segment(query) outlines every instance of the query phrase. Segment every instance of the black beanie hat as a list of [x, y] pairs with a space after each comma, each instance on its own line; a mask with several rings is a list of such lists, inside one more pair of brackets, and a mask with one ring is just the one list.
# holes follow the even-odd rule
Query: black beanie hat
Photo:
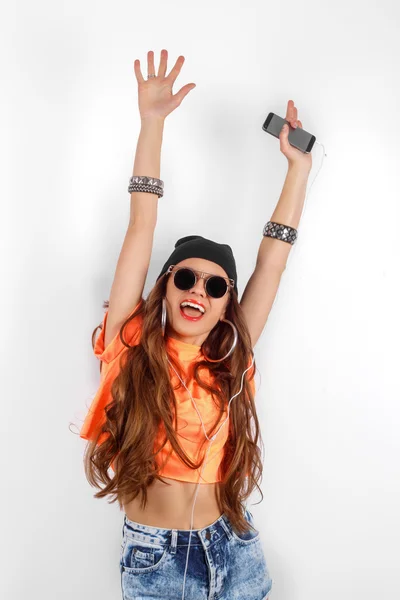
[[221, 244], [198, 235], [190, 235], [177, 240], [174, 250], [164, 265], [156, 281], [166, 272], [169, 266], [174, 265], [187, 258], [202, 258], [219, 264], [226, 272], [229, 278], [234, 279], [234, 289], [238, 295], [236, 265], [232, 250], [230, 246], [226, 244]]

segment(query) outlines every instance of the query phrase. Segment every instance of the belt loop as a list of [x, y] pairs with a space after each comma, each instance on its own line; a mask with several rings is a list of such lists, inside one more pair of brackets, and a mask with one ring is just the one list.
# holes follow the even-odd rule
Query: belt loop
[[227, 521], [224, 516], [221, 516], [221, 524], [226, 533], [229, 540], [232, 538], [232, 534], [230, 528], [230, 524], [227, 523]]
[[178, 533], [176, 529], [172, 529], [171, 544], [171, 553], [174, 554], [176, 553]]

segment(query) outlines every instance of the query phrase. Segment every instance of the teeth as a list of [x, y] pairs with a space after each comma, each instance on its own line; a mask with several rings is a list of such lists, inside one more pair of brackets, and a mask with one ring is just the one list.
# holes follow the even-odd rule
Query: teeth
[[200, 306], [196, 304], [191, 302], [186, 301], [181, 304], [181, 306], [182, 308], [186, 306], [190, 306], [197, 309], [204, 314], [205, 310]]

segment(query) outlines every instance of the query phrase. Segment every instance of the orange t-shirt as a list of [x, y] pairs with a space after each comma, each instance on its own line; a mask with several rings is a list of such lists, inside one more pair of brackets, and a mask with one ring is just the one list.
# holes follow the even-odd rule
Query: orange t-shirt
[[[92, 439], [93, 434], [105, 421], [104, 407], [112, 401], [111, 390], [112, 383], [119, 372], [119, 361], [121, 353], [129, 350], [120, 342], [119, 331], [105, 349], [104, 344], [104, 335], [107, 322], [108, 310], [104, 314], [101, 331], [95, 342], [94, 353], [102, 362], [102, 367], [99, 387], [90, 407], [80, 432], [80, 437], [87, 440]], [[194, 462], [199, 460], [198, 452], [200, 445], [205, 436], [198, 414], [185, 388], [181, 387], [175, 393], [177, 408], [178, 439], [184, 451]], [[202, 456], [206, 453], [211, 443], [201, 477], [201, 483], [213, 483], [221, 480], [220, 465], [229, 430], [229, 420], [227, 420], [212, 443], [208, 441], [203, 445]], [[189, 382], [183, 378], [196, 404], [203, 421], [206, 433], [217, 418], [218, 410], [209, 394], [192, 379]], [[186, 374], [191, 363], [202, 359], [201, 346], [194, 345], [168, 337], [166, 341], [167, 351], [177, 357]], [[202, 466], [197, 470], [191, 469], [184, 464], [173, 450], [171, 455], [160, 472], [161, 476], [188, 482], [198, 482]], [[131, 346], [140, 344], [142, 314], [130, 321], [124, 330], [123, 338]], [[171, 445], [169, 439], [156, 458], [158, 464], [162, 464], [171, 450]], [[254, 366], [246, 374], [252, 388], [255, 395]], [[171, 383], [174, 387], [180, 381], [170, 364]], [[155, 441], [155, 449], [159, 448], [163, 439], [161, 426]], [[202, 378], [209, 383], [211, 374], [207, 375], [207, 370], [202, 370]], [[226, 409], [216, 429], [227, 417]], [[144, 302], [142, 298], [129, 316]], [[100, 436], [98, 444], [105, 438]], [[232, 400], [231, 406], [236, 401], [237, 397]]]

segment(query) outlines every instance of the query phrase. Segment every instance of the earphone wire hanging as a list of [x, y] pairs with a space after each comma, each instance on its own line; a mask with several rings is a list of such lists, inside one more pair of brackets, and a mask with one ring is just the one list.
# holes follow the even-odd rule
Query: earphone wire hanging
[[[194, 497], [194, 501], [192, 507], [188, 549], [187, 553], [183, 584], [182, 596], [182, 600], [184, 600], [184, 595], [187, 569], [188, 565], [192, 531], [193, 529], [193, 523], [194, 509], [195, 505], [201, 478], [204, 468], [207, 464], [206, 459], [211, 448], [213, 442], [221, 429], [225, 424], [229, 418], [229, 410], [231, 401], [243, 390], [243, 377], [248, 370], [254, 365], [254, 353], [251, 364], [243, 373], [240, 390], [233, 396], [231, 398], [228, 403], [228, 413], [226, 418], [220, 426], [215, 434], [210, 438], [208, 436], [205, 430], [204, 424], [195, 402], [189, 390], [171, 363], [170, 363], [175, 372], [189, 394], [193, 404], [200, 419], [203, 430], [206, 437], [210, 442], [203, 463], [200, 473]], [[322, 167], [324, 158], [322, 158], [321, 164], [306, 195], [303, 209], [301, 215], [300, 222], [306, 206], [308, 195], [317, 176]], [[326, 156], [324, 145], [317, 142], [315, 142], [322, 146], [324, 156]], [[276, 295], [272, 306], [274, 305], [277, 297]], [[289, 255], [288, 264], [291, 257]]]
[[219, 426], [216, 433], [210, 438], [208, 436], [206, 432], [202, 418], [192, 395], [186, 385], [177, 372], [175, 368], [169, 360], [167, 359], [181, 382], [187, 391], [199, 417], [205, 436], [210, 443], [204, 458], [196, 488], [193, 505], [192, 504], [191, 521], [189, 536], [189, 541], [184, 575], [182, 595], [182, 600], [184, 600], [184, 594], [186, 577], [190, 548], [193, 526], [194, 507], [195, 505], [201, 478], [204, 468], [208, 463], [206, 460], [207, 457], [213, 442], [216, 438], [219, 432], [228, 420], [229, 418], [229, 414], [230, 404], [234, 398], [240, 394], [243, 388], [243, 378], [246, 372], [253, 367], [255, 358], [253, 353], [252, 361], [249, 367], [248, 366], [242, 374], [241, 386], [238, 392], [231, 397], [228, 403], [227, 411], [227, 415], [224, 421]]

